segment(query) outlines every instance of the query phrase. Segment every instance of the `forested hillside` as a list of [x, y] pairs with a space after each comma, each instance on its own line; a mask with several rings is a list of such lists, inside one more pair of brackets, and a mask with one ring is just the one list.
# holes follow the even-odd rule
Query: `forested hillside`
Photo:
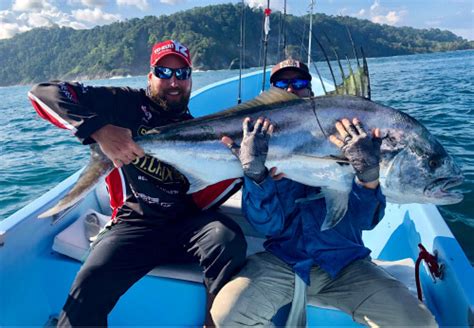
[[[148, 16], [142, 19], [133, 19], [87, 30], [76, 30], [69, 28], [46, 28], [36, 29], [17, 35], [11, 39], [0, 40], [0, 85], [22, 84], [52, 79], [77, 79], [109, 77], [119, 75], [141, 75], [147, 73], [149, 53], [154, 42], [170, 38], [179, 40], [190, 47], [195, 68], [202, 69], [222, 69], [238, 63], [239, 52], [241, 5], [226, 4], [196, 8], [167, 16]], [[346, 27], [350, 30], [355, 43], [364, 48], [366, 56], [373, 57], [465, 49], [473, 48], [473, 44], [450, 32], [437, 29], [417, 29], [405, 27], [400, 28], [375, 24], [367, 20], [361, 20], [345, 16], [329, 16], [322, 14], [315, 14], [313, 22], [313, 29], [315, 36], [328, 50], [328, 55], [333, 57], [333, 51], [329, 49], [329, 39], [341, 56], [352, 53]], [[245, 7], [245, 42], [244, 65], [249, 67], [262, 65], [262, 11]], [[287, 49], [296, 57], [306, 58], [306, 47], [308, 36], [309, 16], [299, 17], [288, 15], [285, 24], [285, 29]], [[271, 17], [271, 28], [268, 53], [268, 63], [273, 64], [284, 55], [281, 49], [284, 33], [280, 32], [281, 13], [274, 13]], [[323, 55], [315, 43], [312, 53], [313, 58], [320, 60]]]

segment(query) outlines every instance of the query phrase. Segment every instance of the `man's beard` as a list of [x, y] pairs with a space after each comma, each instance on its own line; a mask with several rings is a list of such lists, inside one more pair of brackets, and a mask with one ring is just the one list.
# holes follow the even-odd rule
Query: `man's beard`
[[181, 97], [176, 101], [168, 101], [164, 93], [169, 90], [164, 90], [162, 95], [158, 92], [149, 87], [148, 88], [148, 94], [151, 99], [159, 105], [164, 110], [174, 115], [180, 115], [187, 112], [190, 96], [190, 92], [185, 93], [183, 89], [178, 89], [181, 93]]

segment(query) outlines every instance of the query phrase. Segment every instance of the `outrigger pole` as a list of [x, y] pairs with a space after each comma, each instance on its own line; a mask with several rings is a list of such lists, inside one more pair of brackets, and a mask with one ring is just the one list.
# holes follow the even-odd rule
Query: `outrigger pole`
[[312, 25], [313, 16], [314, 0], [311, 0], [310, 9], [309, 7], [310, 17], [309, 29], [308, 44], [308, 53], [307, 66], [309, 69], [311, 62], [311, 52], [312, 44], [311, 46], [312, 36], [312, 31], [313, 23]]
[[280, 12], [280, 21], [278, 39], [278, 45], [277, 60], [280, 61], [286, 58], [286, 28], [285, 24], [286, 20], [286, 0], [284, 0], [284, 6], [283, 13]]
[[264, 48], [263, 68], [263, 72], [262, 87], [261, 91], [264, 92], [265, 88], [266, 76], [266, 65], [267, 57], [268, 41], [268, 37], [270, 29], [270, 16], [271, 12], [270, 5], [270, 0], [267, 0], [267, 7], [264, 12], [264, 40], [263, 38]]

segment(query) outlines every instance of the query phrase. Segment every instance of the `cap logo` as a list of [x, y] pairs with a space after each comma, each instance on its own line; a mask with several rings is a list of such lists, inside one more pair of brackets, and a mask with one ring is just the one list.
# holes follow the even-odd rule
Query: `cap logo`
[[187, 58], [188, 58], [187, 48], [177, 41], [175, 41], [173, 40], [174, 47], [176, 51], [181, 53], [181, 54]]
[[189, 57], [188, 53], [187, 52], [187, 48], [177, 41], [174, 41], [174, 40], [169, 43], [160, 47], [156, 48], [154, 51], [155, 54], [157, 54], [168, 49], [172, 49], [177, 52], [178, 52], [187, 58]]
[[300, 63], [298, 61], [289, 59], [280, 63], [280, 68], [291, 67], [295, 67], [300, 68]]
[[163, 46], [159, 47], [154, 50], [155, 55], [156, 54], [160, 53], [160, 52], [171, 48], [175, 48], [175, 45], [172, 43], [168, 43], [170, 44], [167, 44]]

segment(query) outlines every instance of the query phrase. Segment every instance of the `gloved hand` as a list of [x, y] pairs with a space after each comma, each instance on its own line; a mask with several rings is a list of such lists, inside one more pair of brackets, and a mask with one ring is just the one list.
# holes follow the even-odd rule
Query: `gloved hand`
[[379, 179], [379, 172], [380, 150], [382, 141], [379, 129], [375, 129], [373, 136], [367, 134], [360, 121], [355, 117], [351, 123], [348, 119], [344, 119], [340, 122], [336, 122], [336, 128], [340, 135], [339, 139], [333, 135], [330, 136], [330, 141], [340, 148], [344, 155], [349, 161], [353, 167], [359, 180], [364, 183], [375, 181]]
[[265, 166], [266, 156], [267, 158], [269, 139], [273, 131], [273, 126], [270, 122], [269, 119], [259, 118], [252, 129], [250, 123], [250, 117], [243, 120], [243, 138], [240, 146], [227, 137], [224, 137], [222, 140], [229, 148], [234, 155], [238, 158], [242, 165], [243, 171], [246, 176], [258, 183], [262, 182], [268, 174], [268, 171]]

